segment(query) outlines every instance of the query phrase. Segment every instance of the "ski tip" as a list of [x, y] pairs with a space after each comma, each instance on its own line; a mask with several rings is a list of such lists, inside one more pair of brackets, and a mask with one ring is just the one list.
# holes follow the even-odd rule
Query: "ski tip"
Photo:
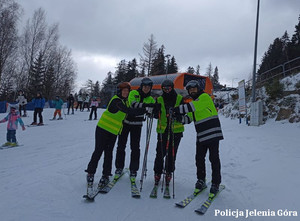
[[175, 206], [179, 208], [183, 208], [185, 207], [181, 204], [177, 203], [175, 203]]
[[198, 210], [194, 210], [197, 214], [201, 215], [205, 215], [204, 214], [202, 211]]
[[142, 196], [138, 195], [132, 195], [133, 198], [140, 198]]
[[83, 195], [83, 198], [87, 199], [85, 200], [92, 202], [90, 201], [94, 201], [94, 197], [92, 198], [87, 195]]

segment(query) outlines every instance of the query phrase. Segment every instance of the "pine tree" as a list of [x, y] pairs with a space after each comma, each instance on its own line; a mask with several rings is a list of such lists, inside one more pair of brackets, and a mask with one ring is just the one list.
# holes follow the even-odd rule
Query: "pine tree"
[[117, 84], [121, 82], [125, 82], [127, 80], [127, 76], [126, 75], [128, 71], [127, 72], [127, 67], [126, 60], [124, 59], [120, 61], [116, 69], [114, 80], [114, 84]]
[[99, 97], [100, 97], [100, 85], [99, 81], [96, 81], [96, 82], [93, 87], [92, 94], [92, 96]]
[[165, 58], [164, 51], [165, 49], [163, 44], [158, 50], [158, 51], [154, 59], [153, 64], [151, 68], [150, 76], [151, 75], [161, 75], [165, 74]]
[[187, 73], [194, 74], [195, 72], [194, 68], [190, 66], [187, 68]]
[[116, 93], [116, 84], [114, 84], [114, 80], [112, 76], [113, 75], [112, 72], [108, 72], [107, 75], [107, 77], [103, 80], [102, 85], [101, 91], [100, 92], [101, 102], [101, 106], [106, 106], [110, 100], [112, 96]]
[[124, 80], [128, 82], [130, 81], [134, 78], [139, 76], [139, 73], [137, 69], [137, 63], [135, 58], [130, 62], [128, 62], [127, 67], [126, 80]]
[[38, 56], [33, 63], [30, 68], [29, 75], [29, 92], [28, 97], [31, 98], [35, 97], [38, 91], [39, 92], [43, 94], [44, 90], [44, 84], [43, 86], [44, 81], [44, 77], [46, 68], [45, 68], [44, 64], [44, 60], [41, 53], [40, 52]]
[[168, 66], [168, 73], [166, 74], [173, 73], [177, 73], [178, 71], [178, 65], [177, 64], [174, 56], [172, 56], [171, 61]]
[[50, 64], [50, 66], [46, 72], [45, 71], [44, 80], [44, 96], [48, 98], [49, 99], [53, 99], [55, 95], [54, 82], [55, 84], [56, 79], [54, 71], [54, 68], [52, 64]]
[[290, 59], [292, 59], [296, 58], [300, 56], [300, 16], [299, 14], [298, 23], [295, 27], [295, 30], [293, 35], [291, 39], [290, 50], [291, 55]]
[[212, 79], [213, 88], [216, 89], [220, 88], [219, 77], [218, 68], [216, 65]]
[[206, 76], [208, 76], [211, 81], [212, 79], [212, 74], [213, 70], [212, 72], [212, 67], [211, 63], [210, 63], [206, 70]]
[[200, 75], [200, 65], [197, 65], [196, 68], [196, 73], [194, 74], [199, 75]]

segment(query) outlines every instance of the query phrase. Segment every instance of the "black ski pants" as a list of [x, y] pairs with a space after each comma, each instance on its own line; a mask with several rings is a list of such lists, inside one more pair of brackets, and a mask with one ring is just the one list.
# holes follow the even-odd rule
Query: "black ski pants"
[[39, 122], [42, 123], [43, 123], [43, 115], [42, 117], [43, 108], [35, 108], [34, 111], [34, 120], [33, 120], [36, 124], [37, 122], [37, 115], [39, 115]]
[[91, 174], [95, 174], [97, 169], [98, 163], [101, 157], [103, 152], [104, 152], [104, 158], [102, 175], [106, 176], [110, 176], [111, 175], [112, 163], [112, 155], [114, 146], [116, 141], [117, 135], [115, 135], [97, 126], [96, 128], [95, 135], [95, 149], [93, 153], [87, 168], [86, 172]]
[[22, 115], [22, 109], [24, 112], [23, 116], [24, 115], [26, 115], [26, 104], [22, 105], [20, 103], [19, 108], [19, 112], [21, 117]]
[[[171, 132], [169, 137], [168, 152], [166, 151], [168, 140], [168, 134], [167, 130], [162, 134], [158, 134], [157, 139], [156, 156], [154, 164], [154, 170], [155, 174], [162, 174], [164, 168], [166, 172], [166, 173], [170, 173], [174, 172], [175, 168], [175, 164], [176, 156], [179, 144], [183, 135], [183, 133], [174, 133], [174, 134]], [[165, 156], [167, 158], [164, 160]], [[173, 143], [173, 139], [174, 137], [174, 141]], [[174, 147], [173, 149], [173, 145], [174, 143]], [[165, 167], [164, 165], [165, 162]]]
[[91, 109], [90, 116], [89, 114], [89, 119], [92, 120], [92, 116], [94, 112], [94, 119], [97, 119], [97, 107], [96, 106], [92, 106]]
[[72, 114], [74, 114], [74, 103], [73, 102], [69, 102], [68, 107], [68, 112], [67, 112], [69, 115], [70, 109], [72, 109]]
[[197, 141], [196, 146], [196, 159], [197, 175], [197, 179], [205, 180], [206, 176], [205, 160], [206, 154], [208, 149], [209, 151], [209, 159], [211, 163], [212, 175], [212, 183], [216, 184], [220, 184], [221, 182], [221, 165], [219, 155], [219, 142], [218, 140], [216, 141], [212, 141], [208, 143], [202, 144], [201, 143]]
[[125, 152], [127, 141], [130, 132], [130, 143], [131, 151], [130, 160], [130, 164], [129, 168], [131, 172], [136, 172], [139, 170], [140, 152], [140, 142], [142, 126], [140, 125], [130, 125], [125, 123], [124, 122], [122, 131], [118, 138], [118, 144], [116, 154], [115, 167], [118, 168], [124, 168], [125, 158], [126, 153]]

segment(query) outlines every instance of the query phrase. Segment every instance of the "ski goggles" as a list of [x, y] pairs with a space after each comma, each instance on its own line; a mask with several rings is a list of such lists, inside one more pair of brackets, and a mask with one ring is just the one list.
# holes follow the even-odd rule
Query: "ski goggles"
[[162, 87], [162, 90], [165, 91], [171, 91], [172, 89], [172, 87], [170, 86], [166, 86]]

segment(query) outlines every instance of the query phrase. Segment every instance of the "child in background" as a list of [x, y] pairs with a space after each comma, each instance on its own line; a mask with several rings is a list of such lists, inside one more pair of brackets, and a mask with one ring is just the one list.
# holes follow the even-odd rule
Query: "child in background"
[[8, 121], [7, 128], [7, 142], [1, 146], [9, 146], [13, 147], [18, 146], [18, 144], [16, 138], [16, 131], [18, 127], [18, 122], [22, 126], [22, 130], [25, 130], [25, 127], [23, 122], [17, 110], [15, 109], [17, 109], [16, 105], [10, 105], [10, 113], [3, 119], [0, 122], [1, 123]]
[[98, 102], [96, 98], [97, 97], [93, 97], [93, 98], [90, 105], [91, 109], [90, 115], [89, 116], [89, 120], [92, 120], [92, 115], [94, 112], [94, 120], [97, 120], [97, 112]]
[[61, 115], [61, 111], [63, 103], [63, 100], [59, 98], [61, 97], [57, 96], [56, 95], [56, 100], [53, 101], [54, 106], [55, 104], [55, 109], [54, 116], [52, 120], [55, 120], [56, 118], [57, 113], [59, 116], [58, 120], [62, 120], [63, 119]]

